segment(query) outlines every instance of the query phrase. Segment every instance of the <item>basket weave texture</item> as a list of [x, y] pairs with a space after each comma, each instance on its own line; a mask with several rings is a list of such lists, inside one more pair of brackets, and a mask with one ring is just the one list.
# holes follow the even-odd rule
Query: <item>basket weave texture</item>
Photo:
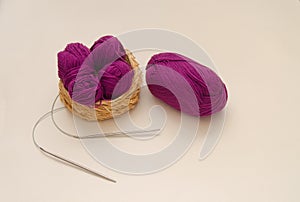
[[114, 117], [118, 116], [134, 108], [138, 102], [139, 98], [141, 82], [142, 82], [141, 71], [139, 67], [139, 63], [135, 59], [132, 53], [128, 50], [126, 50], [126, 59], [129, 64], [134, 72], [134, 76], [133, 77], [131, 86], [127, 92], [116, 98], [111, 100], [103, 100], [95, 103], [95, 107], [86, 106], [72, 100], [68, 92], [65, 88], [61, 80], [59, 82], [59, 90], [60, 98], [62, 102], [66, 107], [68, 109], [74, 114], [86, 120], [92, 121], [99, 120], [103, 120], [110, 119]]

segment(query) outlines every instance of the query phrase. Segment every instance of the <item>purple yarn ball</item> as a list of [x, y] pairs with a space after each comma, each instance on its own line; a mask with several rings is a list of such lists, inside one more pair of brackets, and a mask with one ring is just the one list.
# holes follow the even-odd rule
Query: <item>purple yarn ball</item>
[[102, 90], [101, 85], [99, 82], [98, 77], [93, 74], [84, 74], [80, 72], [76, 79], [76, 81], [74, 84], [73, 89], [71, 94], [72, 100], [73, 100], [81, 104], [88, 106], [94, 106], [96, 102], [100, 100], [102, 96]]
[[124, 48], [120, 41], [115, 37], [113, 36], [107, 35], [109, 36], [104, 36], [99, 39], [95, 41], [90, 50], [91, 50], [91, 57], [93, 62], [94, 67], [97, 71], [103, 68], [107, 65], [109, 65], [120, 58], [125, 58], [126, 53]]
[[100, 100], [105, 99], [113, 99], [118, 97], [127, 91], [131, 86], [133, 74], [130, 64], [125, 60], [126, 56], [125, 50], [120, 42], [116, 37], [110, 36], [104, 36], [97, 40], [90, 49], [79, 43], [74, 43], [68, 44], [64, 50], [58, 53], [58, 74], [68, 92], [73, 100], [81, 104], [91, 106]]
[[128, 91], [131, 85], [133, 76], [133, 71], [131, 71], [131, 66], [123, 59], [121, 58], [99, 71], [99, 77], [103, 90], [103, 98], [106, 99], [114, 99], [118, 97]]
[[90, 51], [87, 47], [82, 44], [78, 43], [71, 43], [66, 46], [65, 50], [58, 53], [58, 66], [59, 76], [70, 95], [73, 100], [81, 104], [91, 106], [101, 99], [102, 95], [102, 89], [101, 85], [98, 81], [98, 77], [95, 73], [95, 71], [91, 66], [85, 65], [83, 63], [90, 53]]
[[207, 116], [213, 114], [222, 110], [225, 106], [228, 98], [226, 86], [225, 85], [216, 73], [207, 67], [196, 62], [191, 59], [176, 53], [161, 53], [153, 56], [147, 64], [146, 73], [146, 80], [149, 89], [152, 94], [174, 108], [181, 111], [194, 116]]
[[[70, 80], [69, 76], [76, 76], [77, 73], [86, 57], [88, 56], [90, 52], [88, 48], [82, 44], [80, 43], [72, 43], [67, 45], [65, 49], [57, 54], [58, 60], [58, 73], [59, 77], [63, 82], [66, 88], [68, 86], [68, 82], [65, 82], [67, 78], [69, 82]], [[72, 73], [74, 74], [69, 74], [70, 71], [74, 72]]]

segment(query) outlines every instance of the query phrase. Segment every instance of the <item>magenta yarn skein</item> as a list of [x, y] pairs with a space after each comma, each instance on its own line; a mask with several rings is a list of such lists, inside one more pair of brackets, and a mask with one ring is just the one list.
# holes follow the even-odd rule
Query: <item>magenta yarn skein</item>
[[88, 66], [82, 66], [82, 65], [86, 58], [90, 54], [90, 50], [87, 47], [80, 43], [72, 43], [68, 44], [64, 50], [58, 53], [58, 68], [59, 76], [70, 95], [73, 100], [81, 104], [91, 106], [97, 101], [99, 101], [102, 96], [102, 92], [101, 85], [98, 85], [98, 78], [94, 75], [95, 71], [92, 67]]
[[[119, 40], [115, 37], [108, 35], [109, 36], [104, 36], [97, 40], [90, 49], [91, 51], [91, 57], [95, 67], [98, 71], [98, 77], [100, 80], [103, 92], [103, 96], [102, 99], [114, 99], [118, 97], [127, 91], [131, 85], [133, 75], [131, 71], [131, 67], [129, 63], [125, 59], [126, 52], [123, 46]], [[118, 83], [121, 81], [120, 85]]]
[[[221, 111], [225, 106], [228, 98], [226, 86], [225, 85], [216, 73], [207, 67], [191, 59], [176, 53], [161, 53], [152, 56], [147, 65], [146, 72], [146, 80], [149, 89], [152, 94], [167, 104], [178, 110], [180, 110], [188, 114], [195, 116], [207, 116]], [[186, 82], [188, 85], [184, 86]]]
[[127, 91], [128, 91], [132, 83], [133, 73], [133, 71], [131, 71], [131, 67], [125, 60], [121, 58], [111, 64], [103, 69], [99, 71], [99, 77], [103, 91], [103, 99], [114, 99], [120, 96], [126, 92]]
[[61, 79], [67, 88], [68, 84], [64, 81], [67, 79], [71, 80], [69, 79], [71, 78], [65, 78], [70, 76], [72, 75], [66, 75], [71, 71], [73, 71], [76, 75], [82, 64], [86, 58], [90, 53], [90, 51], [87, 47], [80, 43], [71, 43], [67, 45], [65, 49], [57, 54], [58, 60], [58, 74], [60, 79]]
[[94, 67], [97, 71], [103, 68], [107, 65], [109, 65], [120, 58], [124, 58], [126, 54], [125, 50], [123, 46], [119, 40], [115, 37], [108, 35], [109, 36], [104, 36], [99, 39], [96, 41], [94, 43], [90, 49], [92, 58], [95, 66]]
[[131, 71], [131, 66], [125, 59], [126, 52], [121, 43], [116, 37], [110, 36], [104, 36], [97, 40], [90, 49], [80, 43], [74, 43], [68, 44], [64, 50], [58, 53], [58, 75], [73, 100], [81, 104], [91, 106], [100, 100], [117, 98], [128, 90], [131, 85], [133, 75]]

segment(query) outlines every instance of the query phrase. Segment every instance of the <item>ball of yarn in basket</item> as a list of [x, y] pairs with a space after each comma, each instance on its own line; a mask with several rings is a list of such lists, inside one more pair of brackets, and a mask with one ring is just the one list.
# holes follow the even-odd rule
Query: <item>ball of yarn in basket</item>
[[91, 55], [95, 68], [99, 70], [98, 77], [100, 80], [103, 91], [103, 99], [114, 99], [118, 97], [124, 93], [130, 88], [132, 80], [133, 75], [130, 64], [126, 60], [126, 51], [121, 43], [116, 37], [108, 35], [109, 36], [104, 36], [99, 39], [95, 41], [91, 48]]
[[178, 110], [180, 110], [188, 114], [195, 116], [207, 116], [220, 111], [225, 107], [228, 97], [226, 87], [218, 75], [213, 71], [207, 67], [196, 62], [191, 59], [176, 53], [161, 53], [153, 56], [147, 64], [146, 73], [146, 80], [149, 89], [152, 94], [167, 104]]
[[[71, 71], [76, 74], [80, 68], [83, 62], [90, 53], [90, 51], [87, 47], [80, 43], [69, 43], [64, 50], [58, 53], [58, 74], [60, 78], [65, 84], [65, 79], [69, 77], [65, 74], [67, 74]], [[66, 87], [68, 84], [67, 82]]]
[[131, 71], [131, 66], [123, 59], [118, 59], [118, 60], [109, 65], [99, 72], [99, 76], [101, 84], [103, 91], [103, 98], [106, 99], [114, 99], [118, 97], [127, 91], [128, 91], [131, 85], [133, 76], [133, 71]]
[[92, 106], [97, 102], [106, 99], [106, 100], [113, 99], [123, 94], [130, 88], [132, 79], [131, 76], [131, 66], [125, 59], [126, 53], [120, 41], [116, 37], [110, 36], [105, 36], [97, 40], [90, 49], [80, 43], [74, 43], [68, 44], [64, 50], [58, 53], [58, 74], [69, 94], [72, 99], [73, 100], [83, 105]]
[[116, 37], [108, 35], [109, 36], [104, 36], [100, 38], [96, 41], [94, 43], [90, 49], [92, 56], [91, 56], [95, 66], [94, 67], [97, 71], [101, 69], [105, 66], [109, 65], [120, 58], [124, 58], [126, 54], [126, 52], [123, 46], [119, 40]]
[[81, 104], [91, 106], [102, 97], [102, 92], [101, 85], [98, 84], [98, 79], [95, 75], [95, 71], [92, 67], [88, 66], [82, 66], [83, 62], [90, 53], [89, 49], [81, 43], [71, 43], [66, 46], [65, 50], [58, 53], [58, 59], [59, 77], [60, 77], [73, 100]]

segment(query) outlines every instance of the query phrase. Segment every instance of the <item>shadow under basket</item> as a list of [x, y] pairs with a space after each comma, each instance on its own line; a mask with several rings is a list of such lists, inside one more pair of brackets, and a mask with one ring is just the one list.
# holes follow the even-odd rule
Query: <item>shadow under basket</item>
[[92, 121], [99, 120], [103, 120], [110, 119], [114, 117], [118, 116], [134, 108], [137, 103], [138, 103], [142, 78], [142, 74], [138, 63], [133, 55], [130, 51], [126, 50], [126, 60], [130, 65], [134, 73], [131, 86], [127, 92], [116, 98], [111, 100], [105, 100], [99, 101], [95, 103], [95, 107], [90, 107], [79, 103], [72, 100], [68, 92], [65, 88], [61, 80], [59, 82], [60, 98], [62, 102], [66, 107], [70, 111], [74, 114], [86, 120]]

